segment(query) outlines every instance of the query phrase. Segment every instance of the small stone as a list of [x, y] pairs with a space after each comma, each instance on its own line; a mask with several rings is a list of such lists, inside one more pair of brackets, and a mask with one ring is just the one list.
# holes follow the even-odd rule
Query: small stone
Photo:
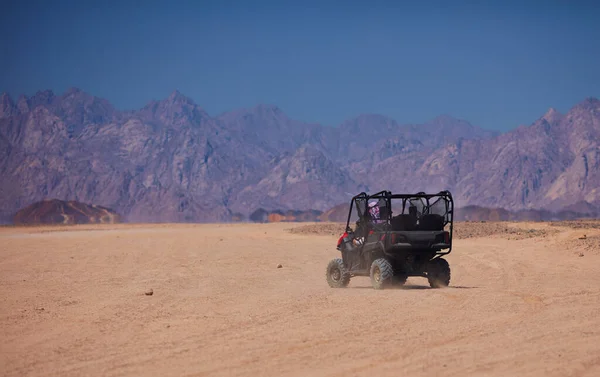
[[282, 268], [283, 267], [282, 264], [278, 264], [277, 267], [278, 268]]
[[153, 289], [150, 289], [146, 291], [145, 294], [145, 295], [149, 296], [153, 295]]
[[166, 325], [166, 328], [170, 328], [170, 325]]
[[39, 311], [43, 311], [46, 310], [42, 307], [37, 307], [39, 308], [35, 308], [35, 310]]
[[578, 238], [581, 240], [585, 240], [587, 238], [585, 234], [581, 237]]
[[583, 257], [584, 255], [583, 251], [582, 253], [581, 251], [578, 255], [579, 257]]

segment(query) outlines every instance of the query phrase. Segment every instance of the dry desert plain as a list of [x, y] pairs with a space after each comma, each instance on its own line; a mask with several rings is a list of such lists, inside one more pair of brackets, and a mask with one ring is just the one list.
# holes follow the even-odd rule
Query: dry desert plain
[[475, 376], [600, 376], [600, 222], [581, 221], [556, 223], [457, 223], [454, 250], [447, 258], [453, 270], [450, 288], [430, 289], [425, 278], [410, 278], [404, 288], [374, 291], [367, 277], [354, 278], [347, 289], [329, 289], [324, 275], [327, 262], [339, 254], [334, 248], [342, 226], [338, 224], [289, 224], [155, 225], [133, 224], [55, 227], [2, 227], [0, 235], [0, 376]]

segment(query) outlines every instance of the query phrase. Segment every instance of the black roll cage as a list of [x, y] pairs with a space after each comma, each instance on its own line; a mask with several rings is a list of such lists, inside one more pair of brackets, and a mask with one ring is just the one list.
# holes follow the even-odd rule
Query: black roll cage
[[[446, 212], [444, 218], [444, 227], [449, 224], [449, 235], [451, 241], [453, 234], [453, 227], [454, 203], [453, 198], [450, 192], [446, 190], [433, 194], [427, 194], [424, 192], [419, 192], [415, 194], [392, 194], [391, 191], [384, 190], [371, 195], [362, 192], [352, 198], [351, 201], [346, 224], [346, 232], [351, 232], [350, 223], [354, 207], [357, 200], [364, 200], [365, 207], [363, 212], [357, 211], [359, 214], [359, 221], [362, 222], [368, 216], [368, 201], [375, 199], [379, 201], [384, 200], [386, 204], [387, 210], [384, 217], [380, 219], [389, 224], [392, 218], [391, 203], [392, 199], [402, 199], [402, 214], [405, 210], [407, 201], [415, 199], [420, 199], [425, 200], [426, 204], [425, 208], [427, 212], [431, 206], [430, 200], [436, 198], [440, 198], [444, 200], [446, 207]], [[451, 252], [451, 248], [442, 254], [447, 254]]]

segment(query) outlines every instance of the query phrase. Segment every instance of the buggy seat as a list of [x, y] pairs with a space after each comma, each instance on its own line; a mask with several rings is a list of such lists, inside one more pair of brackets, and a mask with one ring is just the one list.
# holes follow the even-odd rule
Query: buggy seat
[[417, 224], [417, 217], [409, 214], [402, 214], [392, 217], [390, 223], [392, 231], [442, 231], [444, 228], [444, 216], [437, 214], [427, 214], [423, 215]]

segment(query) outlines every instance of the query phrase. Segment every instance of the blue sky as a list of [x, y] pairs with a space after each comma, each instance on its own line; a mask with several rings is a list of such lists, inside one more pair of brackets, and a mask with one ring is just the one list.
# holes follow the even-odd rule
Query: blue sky
[[107, 99], [120, 109], [137, 109], [151, 100], [166, 98], [175, 88], [191, 98], [211, 114], [264, 103], [275, 104], [294, 119], [332, 125], [362, 113], [381, 113], [404, 123], [424, 122], [442, 114], [449, 114], [485, 128], [505, 131], [534, 121], [551, 106], [563, 112], [589, 96], [600, 97], [600, 8], [590, 1], [365, 1], [162, 1], [3, 1], [0, 17], [0, 92], [8, 92], [14, 97], [49, 88], [60, 94], [72, 86]]

